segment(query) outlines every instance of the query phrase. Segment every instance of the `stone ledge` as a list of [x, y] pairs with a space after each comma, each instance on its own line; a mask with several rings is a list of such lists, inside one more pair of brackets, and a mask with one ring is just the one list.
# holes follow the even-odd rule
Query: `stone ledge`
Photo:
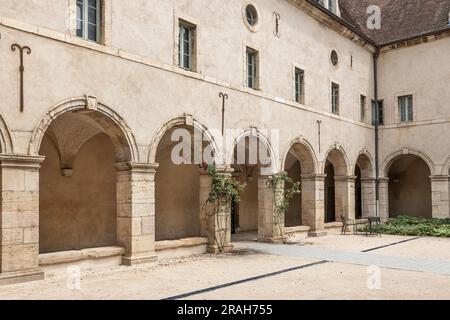
[[332, 222], [330, 223], [325, 223], [324, 228], [325, 226], [325, 229], [339, 228], [343, 226], [343, 223], [341, 222]]
[[196, 246], [207, 245], [208, 243], [208, 239], [206, 238], [197, 237], [194, 237], [190, 238], [181, 239], [177, 240], [161, 241], [156, 242], [156, 251], [159, 251], [175, 249], [187, 247], [192, 247]]
[[43, 271], [39, 269], [34, 269], [36, 270], [29, 270], [16, 272], [4, 273], [5, 274], [0, 273], [0, 286], [5, 285], [17, 284], [20, 283], [34, 281], [44, 280], [44, 273]]
[[122, 256], [125, 252], [124, 248], [120, 247], [104, 247], [98, 248], [87, 249], [75, 251], [67, 251], [54, 253], [44, 254], [39, 254], [39, 266], [47, 266], [51, 265], [69, 263], [86, 260], [92, 260], [113, 257], [118, 256]]
[[295, 227], [285, 227], [284, 231], [286, 235], [287, 234], [302, 233], [306, 233], [310, 231], [311, 229], [310, 227], [306, 226], [297, 226]]

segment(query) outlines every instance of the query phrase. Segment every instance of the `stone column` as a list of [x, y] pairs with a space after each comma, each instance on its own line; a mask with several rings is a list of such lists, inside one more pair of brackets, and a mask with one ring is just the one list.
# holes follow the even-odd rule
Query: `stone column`
[[361, 181], [362, 204], [362, 214], [363, 218], [372, 217], [376, 215], [376, 178], [362, 178]]
[[389, 178], [380, 178], [379, 183], [379, 214], [382, 221], [385, 222], [389, 219]]
[[129, 266], [138, 264], [156, 262], [155, 245], [155, 176], [158, 165], [154, 164], [132, 163], [126, 164], [117, 164], [117, 171], [116, 195], [117, 207], [117, 243], [125, 248], [125, 254], [122, 260], [123, 264]]
[[[207, 205], [207, 226], [208, 248], [208, 252], [215, 254], [220, 252], [220, 246], [224, 252], [230, 252], [234, 248], [231, 244], [231, 205], [230, 201], [225, 201], [222, 203], [218, 203], [216, 209], [213, 204]], [[203, 183], [205, 184], [202, 190], [203, 194], [200, 199], [207, 199], [211, 188], [211, 179], [207, 175], [208, 181], [204, 178]], [[218, 167], [218, 173], [227, 177], [231, 177], [233, 169], [226, 167]]]
[[204, 169], [200, 169], [199, 186], [199, 202], [200, 210], [199, 214], [200, 220], [200, 233], [201, 237], [208, 237], [209, 233], [208, 228], [208, 215], [211, 211], [213, 207], [212, 205], [208, 203], [209, 194], [211, 190], [211, 179], [207, 174]]
[[324, 227], [325, 223], [325, 207], [324, 209], [325, 181], [326, 175], [301, 175], [302, 209], [302, 219], [303, 223], [311, 228], [309, 236], [313, 237], [326, 236], [327, 234]]
[[336, 214], [336, 221], [341, 221], [341, 215], [349, 219], [355, 219], [355, 185], [356, 177], [352, 176], [341, 176], [343, 177], [335, 176], [335, 192]]
[[437, 218], [441, 219], [450, 218], [450, 213], [449, 190], [450, 176], [445, 175], [445, 176], [431, 176], [432, 200], [432, 214], [433, 218]]
[[284, 215], [277, 217], [276, 214], [274, 199], [274, 191], [268, 184], [270, 177], [268, 176], [259, 176], [258, 179], [258, 241], [263, 242], [278, 242], [282, 240], [282, 235], [284, 228]]
[[39, 268], [39, 169], [44, 157], [39, 157], [10, 155], [0, 155], [0, 186], [1, 198], [0, 221], [0, 285], [29, 281], [40, 280], [44, 278], [44, 274]]

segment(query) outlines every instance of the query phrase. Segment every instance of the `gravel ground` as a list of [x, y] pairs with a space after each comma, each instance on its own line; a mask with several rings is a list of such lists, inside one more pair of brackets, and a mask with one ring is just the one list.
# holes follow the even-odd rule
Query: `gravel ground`
[[[267, 255], [244, 251], [222, 256], [205, 255], [179, 259], [161, 260], [157, 266], [121, 267], [83, 272], [80, 290], [69, 290], [66, 276], [48, 277], [43, 281], [0, 287], [0, 299], [162, 299], [244, 279], [317, 262], [303, 259]], [[346, 264], [327, 263], [254, 280], [196, 295], [185, 297], [192, 299], [327, 299], [450, 299], [450, 277], [441, 275], [396, 270], [380, 269], [379, 288], [369, 289], [367, 284], [370, 277], [367, 267]], [[375, 253], [395, 256], [419, 257], [442, 260], [450, 260], [450, 239], [424, 238], [378, 250]], [[308, 239], [304, 245], [322, 247], [332, 250], [359, 251], [400, 241], [411, 238], [390, 236], [376, 237], [348, 236], [329, 236], [324, 238]]]

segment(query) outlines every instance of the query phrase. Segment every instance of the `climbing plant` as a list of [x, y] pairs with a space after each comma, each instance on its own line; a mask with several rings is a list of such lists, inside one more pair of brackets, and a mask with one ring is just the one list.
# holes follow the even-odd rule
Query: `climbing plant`
[[288, 242], [288, 237], [286, 237], [284, 227], [284, 220], [289, 210], [289, 206], [290, 200], [296, 196], [296, 195], [301, 193], [300, 188], [300, 182], [294, 182], [292, 178], [290, 178], [287, 172], [283, 172], [276, 174], [272, 175], [268, 180], [268, 186], [272, 188], [273, 192], [274, 210], [274, 224], [278, 229], [278, 233], [284, 243]]
[[215, 222], [216, 226], [212, 231], [209, 227], [210, 237], [214, 237], [214, 241], [218, 247], [219, 252], [224, 253], [227, 245], [227, 239], [231, 222], [231, 203], [240, 203], [240, 194], [245, 188], [245, 184], [242, 184], [231, 176], [219, 173], [216, 164], [212, 165], [202, 164], [211, 180], [211, 190], [207, 201], [204, 205], [205, 210], [210, 203], [212, 205], [211, 212], [208, 213], [208, 218], [213, 217]]

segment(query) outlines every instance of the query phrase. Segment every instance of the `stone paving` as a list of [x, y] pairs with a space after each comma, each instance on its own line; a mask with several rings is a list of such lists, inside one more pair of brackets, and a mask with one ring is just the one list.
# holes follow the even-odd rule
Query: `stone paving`
[[[413, 257], [408, 257], [390, 256], [365, 252], [330, 250], [314, 247], [307, 247], [299, 245], [277, 245], [253, 242], [239, 242], [234, 244], [236, 248], [242, 250], [252, 250], [259, 253], [272, 255], [324, 261], [359, 265], [370, 266], [377, 266], [382, 268], [421, 272], [440, 274], [450, 276], [450, 262], [433, 259], [424, 259]], [[416, 239], [412, 238], [407, 241], [413, 241]], [[393, 247], [398, 244], [392, 243]]]

